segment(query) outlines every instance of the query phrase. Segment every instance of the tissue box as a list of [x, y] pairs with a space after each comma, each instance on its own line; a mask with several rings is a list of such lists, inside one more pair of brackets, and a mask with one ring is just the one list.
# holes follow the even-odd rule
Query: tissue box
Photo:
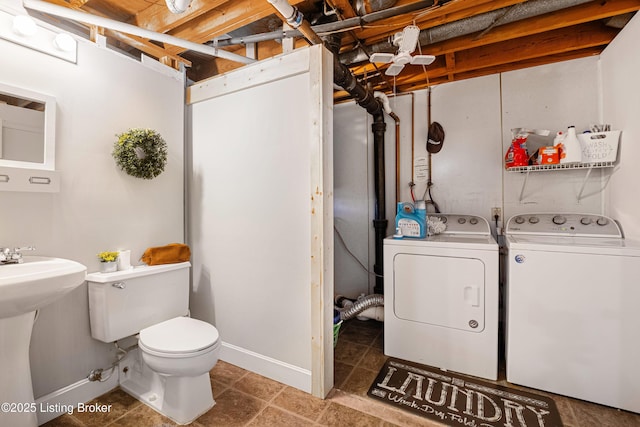
[[608, 132], [603, 132], [579, 134], [578, 137], [581, 147], [582, 153], [581, 163], [605, 162], [615, 162], [617, 158], [617, 154], [619, 142], [620, 131], [612, 131]]

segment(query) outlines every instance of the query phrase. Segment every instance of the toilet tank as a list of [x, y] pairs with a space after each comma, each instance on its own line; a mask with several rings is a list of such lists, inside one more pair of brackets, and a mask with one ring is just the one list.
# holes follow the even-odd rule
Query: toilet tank
[[112, 342], [135, 334], [147, 327], [172, 318], [188, 314], [190, 262], [150, 266], [138, 266], [128, 270], [106, 273], [92, 273], [87, 275], [91, 333], [93, 338], [105, 342]]

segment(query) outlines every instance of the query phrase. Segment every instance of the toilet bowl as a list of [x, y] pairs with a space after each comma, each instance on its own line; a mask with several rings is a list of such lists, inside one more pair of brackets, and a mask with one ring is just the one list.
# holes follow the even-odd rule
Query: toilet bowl
[[156, 381], [150, 381], [153, 390], [155, 384], [155, 392], [147, 395], [135, 396], [179, 424], [188, 424], [209, 410], [214, 404], [211, 388], [209, 372], [217, 362], [220, 348], [219, 334], [213, 326], [203, 321], [186, 317], [177, 317], [141, 330], [138, 339], [138, 345], [142, 362], [152, 371], [146, 375], [159, 376]]
[[220, 344], [218, 331], [212, 325], [199, 320], [186, 317], [177, 317], [141, 330], [139, 336], [138, 343], [144, 362], [154, 371], [161, 375], [174, 376], [185, 376], [190, 377], [200, 375], [212, 369], [218, 359]]
[[188, 424], [209, 410], [214, 404], [209, 373], [218, 360], [221, 342], [218, 332], [214, 326], [206, 322], [188, 317], [189, 273], [190, 262], [177, 264], [137, 267], [129, 270], [103, 274], [97, 273], [88, 275], [91, 330], [93, 338], [106, 342], [112, 342], [137, 335], [137, 348], [130, 351], [119, 360], [119, 384], [121, 388], [136, 398], [179, 424]]

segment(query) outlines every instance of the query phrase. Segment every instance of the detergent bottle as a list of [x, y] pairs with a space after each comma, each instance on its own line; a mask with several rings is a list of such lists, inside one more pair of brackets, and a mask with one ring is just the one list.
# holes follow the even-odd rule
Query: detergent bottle
[[416, 205], [406, 202], [399, 202], [397, 205], [397, 212], [395, 222], [396, 229], [399, 230], [402, 237], [417, 238], [422, 238], [426, 237], [427, 226], [426, 217], [426, 203], [423, 201], [417, 201]]
[[580, 144], [576, 134], [575, 126], [569, 126], [566, 134], [562, 142], [562, 151], [560, 161], [561, 164], [573, 163], [577, 163], [581, 162], [582, 158], [582, 154]]

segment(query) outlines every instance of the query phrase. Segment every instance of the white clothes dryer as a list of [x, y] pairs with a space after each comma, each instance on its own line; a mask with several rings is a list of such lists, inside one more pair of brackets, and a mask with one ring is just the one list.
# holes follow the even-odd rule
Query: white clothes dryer
[[509, 382], [640, 413], [640, 311], [637, 306], [640, 296], [640, 245], [624, 239], [618, 224], [609, 217], [589, 214], [545, 214], [517, 215], [508, 221], [505, 232], [508, 251], [506, 294], [506, 375]]
[[434, 214], [446, 222], [447, 228], [445, 232], [422, 239], [395, 239], [391, 237], [384, 240], [384, 292], [385, 298], [384, 353], [389, 356], [493, 380], [497, 379], [498, 363], [499, 259], [498, 246], [485, 219], [477, 216], [449, 214]]

